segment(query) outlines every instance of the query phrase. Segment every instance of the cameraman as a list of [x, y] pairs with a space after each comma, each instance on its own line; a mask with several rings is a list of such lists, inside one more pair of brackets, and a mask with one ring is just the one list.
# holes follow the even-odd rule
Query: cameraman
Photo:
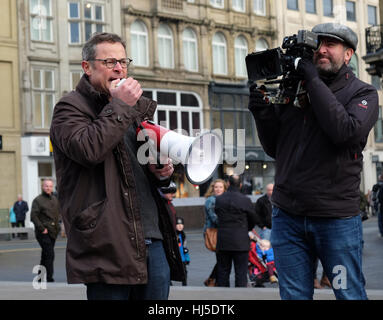
[[316, 256], [320, 259], [325, 272], [331, 281], [334, 293], [337, 299], [368, 299], [364, 288], [365, 281], [362, 271], [362, 226], [359, 214], [359, 196], [360, 174], [363, 165], [362, 154], [370, 131], [378, 118], [378, 96], [375, 88], [357, 79], [348, 66], [358, 42], [357, 35], [347, 26], [331, 23], [316, 25], [311, 31], [319, 36], [320, 45], [311, 59], [304, 58], [299, 61], [297, 71], [303, 80], [307, 94], [301, 100], [301, 108], [296, 107], [291, 103], [287, 105], [273, 105], [264, 100], [264, 94], [253, 85], [250, 89], [249, 108], [255, 119], [259, 137], [265, 152], [276, 160], [276, 171], [275, 184], [271, 200], [273, 205], [271, 242], [275, 253], [275, 260], [280, 282], [280, 294], [282, 299], [312, 299], [314, 291], [313, 284], [313, 266]]

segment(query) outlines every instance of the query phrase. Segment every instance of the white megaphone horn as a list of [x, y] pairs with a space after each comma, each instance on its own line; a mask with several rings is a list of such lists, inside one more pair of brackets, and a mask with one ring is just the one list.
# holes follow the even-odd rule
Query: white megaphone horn
[[221, 138], [215, 133], [211, 131], [202, 134], [196, 137], [191, 137], [177, 133], [158, 125], [151, 121], [142, 121], [137, 130], [137, 135], [141, 132], [147, 137], [146, 140], [152, 140], [148, 142], [151, 147], [155, 146], [155, 154], [158, 151], [163, 155], [170, 158], [176, 163], [180, 163], [184, 165], [187, 178], [192, 184], [201, 184], [210, 179], [222, 159], [222, 151], [223, 147]]

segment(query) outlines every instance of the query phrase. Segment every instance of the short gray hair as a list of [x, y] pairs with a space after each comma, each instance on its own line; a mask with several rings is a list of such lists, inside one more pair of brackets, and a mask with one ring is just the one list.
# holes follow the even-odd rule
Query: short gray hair
[[101, 43], [105, 42], [116, 43], [121, 43], [126, 51], [126, 46], [125, 42], [121, 39], [121, 37], [116, 34], [112, 33], [94, 33], [90, 39], [86, 42], [82, 50], [82, 58], [84, 61], [88, 61], [92, 60], [96, 58], [96, 46]]

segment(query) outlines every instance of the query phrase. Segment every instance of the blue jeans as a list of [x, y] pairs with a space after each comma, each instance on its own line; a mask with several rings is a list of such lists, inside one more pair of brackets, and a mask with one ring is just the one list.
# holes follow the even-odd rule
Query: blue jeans
[[314, 279], [313, 272], [316, 256], [320, 259], [325, 273], [328, 277], [333, 288], [334, 293], [337, 299], [367, 299], [365, 288], [365, 281], [362, 271], [362, 223], [359, 215], [344, 219], [328, 218], [318, 218], [299, 216], [289, 214], [274, 206], [272, 213], [272, 226], [271, 241], [274, 251], [276, 268], [278, 273], [281, 299], [313, 299], [314, 288], [313, 283]]
[[87, 296], [88, 300], [167, 300], [169, 295], [170, 281], [170, 269], [168, 264], [162, 242], [158, 240], [147, 245], [147, 262], [148, 282], [144, 285], [123, 285], [100, 283], [92, 283], [86, 284], [87, 288]]

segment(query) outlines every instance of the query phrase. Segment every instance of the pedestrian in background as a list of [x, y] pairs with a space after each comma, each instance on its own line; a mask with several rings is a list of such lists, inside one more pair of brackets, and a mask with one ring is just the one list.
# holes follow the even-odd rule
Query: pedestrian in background
[[[9, 219], [10, 224], [11, 222], [11, 227], [14, 228], [15, 228], [17, 224], [16, 222], [17, 222], [15, 213], [13, 209], [13, 207], [10, 208]], [[15, 238], [16, 235], [13, 232], [12, 234], [12, 238]]]
[[42, 249], [40, 265], [45, 267], [47, 275], [47, 282], [54, 282], [53, 273], [54, 275], [54, 259], [55, 255], [54, 250], [55, 243], [60, 230], [59, 223], [59, 204], [57, 198], [52, 194], [53, 190], [53, 181], [50, 179], [44, 179], [42, 185], [42, 193], [33, 200], [31, 212], [31, 220], [35, 226], [35, 234], [38, 242]]
[[[26, 201], [24, 201], [21, 194], [20, 193], [17, 197], [17, 201], [14, 203], [13, 208], [14, 211], [16, 216], [16, 227], [23, 227], [24, 229], [25, 225], [26, 213], [27, 213], [29, 209], [28, 204]], [[26, 238], [27, 234], [22, 233], [18, 233], [18, 237], [22, 238]]]
[[256, 201], [255, 208], [255, 212], [256, 212], [259, 223], [258, 225], [260, 229], [260, 237], [266, 240], [270, 240], [272, 224], [272, 205], [270, 200], [272, 195], [274, 184], [271, 183], [266, 186], [266, 193]]
[[184, 231], [184, 219], [181, 217], [176, 217], [176, 230], [181, 258], [184, 266], [185, 274], [185, 278], [182, 282], [182, 286], [187, 286], [187, 266], [190, 262], [190, 257], [188, 248], [186, 246], [186, 235]]
[[177, 189], [176, 185], [172, 180], [169, 185], [169, 186], [158, 188], [159, 192], [164, 202], [172, 222], [173, 227], [174, 225], [174, 230], [176, 230], [176, 210], [172, 202], [175, 196]]
[[216, 198], [215, 206], [215, 210], [218, 220], [217, 247], [216, 246], [217, 264], [217, 286], [222, 287], [230, 287], [230, 281], [229, 281], [232, 265], [234, 262], [235, 278], [235, 287], [247, 287], [248, 261], [250, 246], [250, 239], [248, 233], [253, 228], [257, 221], [253, 205], [249, 197], [240, 192], [241, 184], [241, 178], [237, 175], [233, 175], [229, 177], [229, 186], [227, 191]]
[[373, 186], [372, 191], [372, 199], [374, 204], [373, 206], [378, 217], [378, 222], [379, 236], [383, 238], [383, 174], [380, 174], [378, 178], [378, 182]]
[[[205, 239], [205, 233], [207, 228], [217, 228], [217, 216], [215, 212], [215, 205], [216, 197], [221, 195], [227, 190], [227, 186], [226, 182], [222, 179], [215, 179], [210, 185], [204, 196], [207, 198], [205, 202], [204, 210], [205, 214], [205, 222], [203, 230], [204, 236]], [[204, 286], [216, 286], [217, 270], [217, 265], [216, 260], [214, 266], [208, 278], [204, 282]]]

